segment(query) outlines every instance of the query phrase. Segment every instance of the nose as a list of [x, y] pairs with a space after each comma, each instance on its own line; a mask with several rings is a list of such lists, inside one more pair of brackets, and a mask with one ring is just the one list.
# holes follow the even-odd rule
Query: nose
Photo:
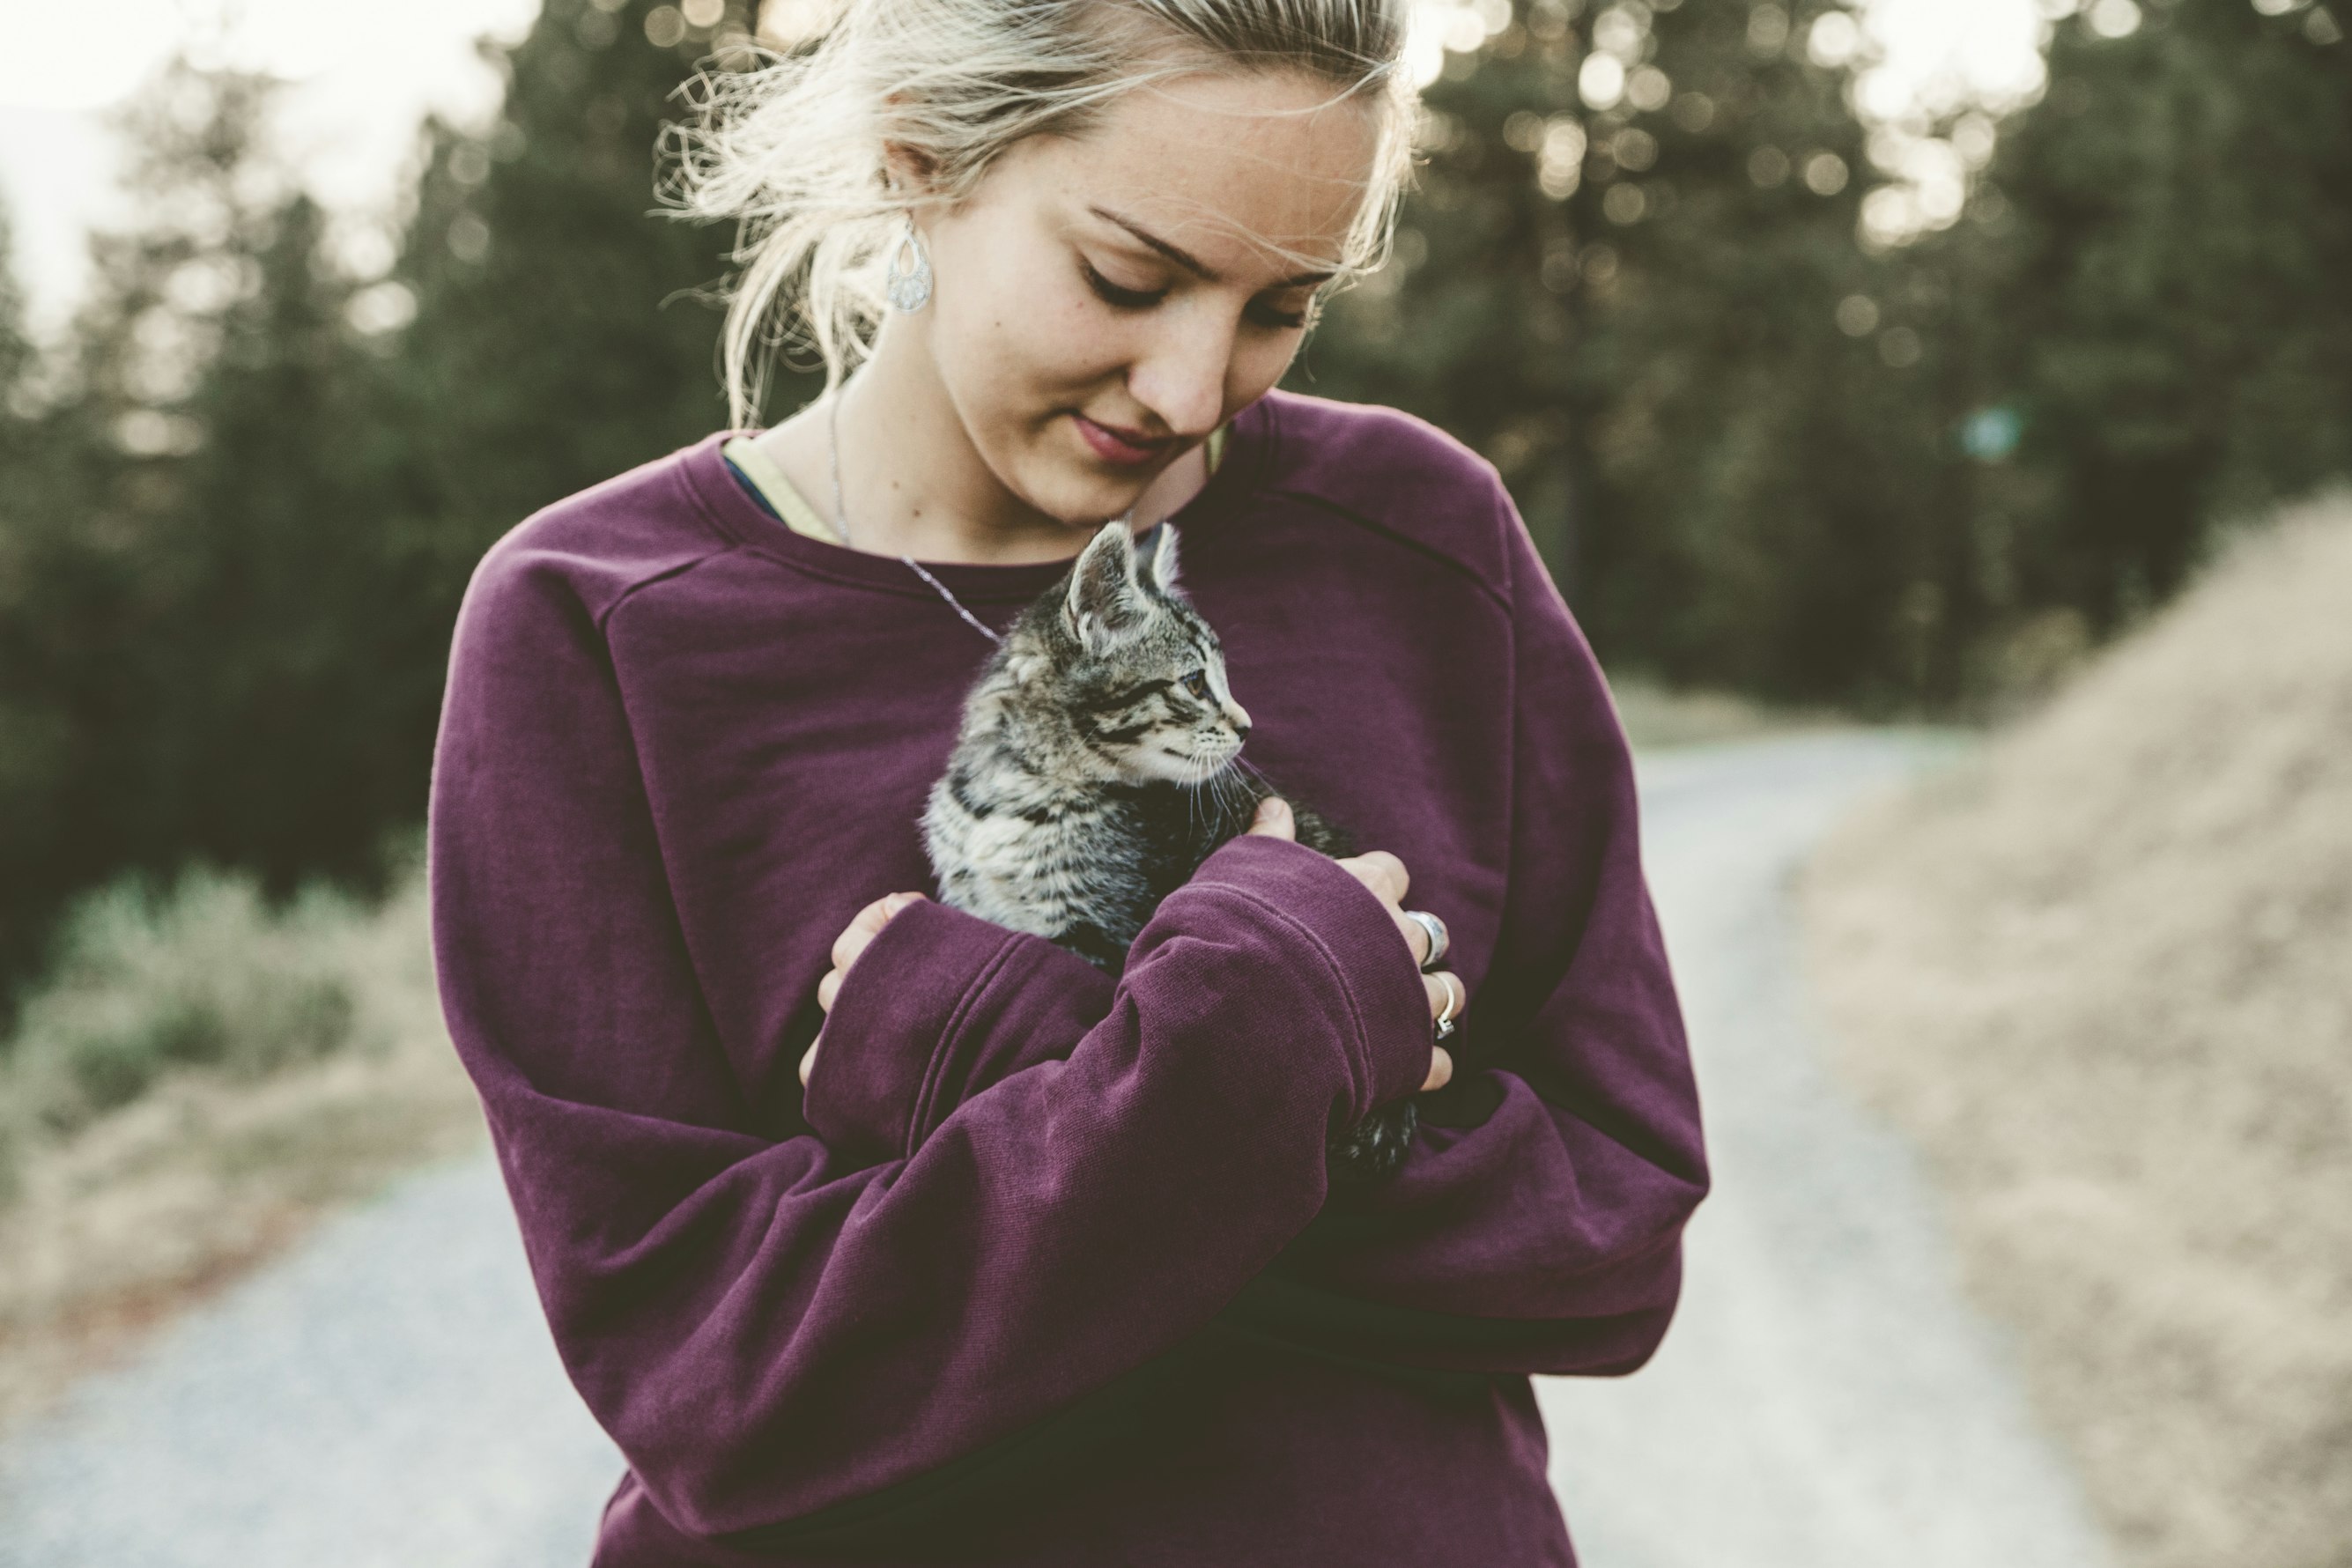
[[1245, 739], [1252, 727], [1249, 713], [1237, 702], [1228, 699], [1223, 706], [1223, 715], [1238, 736]]
[[1128, 390], [1179, 438], [1202, 438], [1215, 428], [1223, 411], [1224, 393], [1232, 363], [1234, 324], [1214, 319], [1204, 310], [1177, 312], [1143, 356], [1129, 366]]

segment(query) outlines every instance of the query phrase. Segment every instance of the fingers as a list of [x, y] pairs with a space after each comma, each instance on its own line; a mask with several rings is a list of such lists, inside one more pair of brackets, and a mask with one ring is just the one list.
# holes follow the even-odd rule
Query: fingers
[[1418, 921], [1406, 917], [1402, 910], [1391, 909], [1391, 913], [1413, 955], [1417, 965], [1426, 963], [1433, 942], [1428, 930]]
[[[1410, 875], [1400, 858], [1386, 850], [1373, 850], [1336, 861], [1383, 901], [1417, 964], [1426, 962], [1433, 944], [1429, 929], [1403, 915], [1401, 903], [1410, 888]], [[1295, 820], [1287, 805], [1278, 797], [1269, 797], [1261, 803], [1251, 831], [1295, 839]]]
[[[1442, 1088], [1450, 1081], [1453, 1072], [1453, 1059], [1450, 1053], [1443, 1047], [1433, 1047], [1433, 1058], [1429, 1074], [1421, 1090], [1425, 1092]], [[813, 1059], [814, 1046], [811, 1054]]]
[[818, 1038], [814, 1040], [801, 1059], [798, 1071], [800, 1079], [804, 1089], [808, 1084], [822, 1040], [821, 1031]]
[[861, 909], [836, 939], [830, 953], [835, 970], [845, 970], [880, 931], [888, 917], [883, 912], [884, 900], [877, 900]]
[[1260, 802], [1247, 834], [1271, 837], [1296, 841], [1296, 819], [1289, 804], [1278, 796], [1269, 796]]
[[1409, 888], [1409, 876], [1401, 859], [1386, 850], [1372, 850], [1338, 862], [1382, 900], [1393, 907], [1400, 903]]
[[[1378, 896], [1393, 907], [1400, 903], [1409, 888], [1410, 879], [1402, 860], [1390, 851], [1375, 850], [1337, 861]], [[1289, 803], [1278, 796], [1268, 796], [1260, 802], [1247, 833], [1296, 840], [1296, 818]], [[1425, 956], [1429, 946], [1425, 931], [1418, 939], [1409, 936], [1417, 958]]]
[[[863, 907], [836, 940], [832, 951], [833, 969], [820, 979], [815, 997], [822, 1011], [829, 1013], [846, 971], [894, 915], [927, 895], [910, 890], [889, 894]], [[803, 1084], [807, 1062], [814, 1059], [814, 1046], [803, 1064]]]
[[835, 970], [845, 970], [894, 915], [914, 901], [926, 896], [917, 892], [897, 892], [873, 901], [860, 910], [837, 939], [832, 951], [832, 961]]
[[[1441, 970], [1423, 976], [1426, 994], [1429, 997], [1433, 1020], [1446, 1016], [1458, 1019], [1463, 1007], [1466, 1005], [1466, 993], [1459, 979], [1449, 971]], [[1454, 1064], [1451, 1053], [1442, 1045], [1433, 1045], [1432, 1064], [1422, 1092], [1441, 1088], [1452, 1079]]]
[[1423, 978], [1433, 1020], [1449, 1013], [1458, 1022], [1463, 1009], [1466, 1005], [1466, 993], [1460, 979], [1450, 971], [1440, 970], [1423, 974]]

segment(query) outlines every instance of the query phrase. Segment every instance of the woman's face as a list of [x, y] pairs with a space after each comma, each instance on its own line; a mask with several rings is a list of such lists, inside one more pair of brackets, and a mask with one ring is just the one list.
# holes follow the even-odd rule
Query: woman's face
[[1165, 468], [1279, 380], [1301, 343], [1317, 288], [1339, 262], [1376, 153], [1373, 111], [1360, 102], [1331, 103], [1328, 86], [1285, 74], [1205, 74], [1126, 94], [1083, 139], [1033, 136], [1007, 150], [965, 202], [923, 224], [936, 277], [932, 307], [901, 321], [915, 327], [979, 458], [1012, 495], [1042, 513], [1084, 527], [1124, 512]]

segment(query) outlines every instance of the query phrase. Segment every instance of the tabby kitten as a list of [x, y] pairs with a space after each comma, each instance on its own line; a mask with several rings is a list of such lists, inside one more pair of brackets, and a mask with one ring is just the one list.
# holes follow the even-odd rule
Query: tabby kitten
[[[1212, 850], [1248, 828], [1260, 800], [1276, 792], [1235, 763], [1251, 721], [1228, 689], [1220, 645], [1212, 628], [1176, 589], [1176, 529], [1163, 521], [1150, 554], [1140, 563], [1126, 522], [1105, 524], [1063, 577], [1021, 613], [966, 699], [958, 743], [929, 799], [922, 827], [943, 902], [1009, 928], [1049, 938], [1114, 974], [1123, 968], [1129, 945], [1164, 896], [1187, 880]], [[1328, 1141], [1328, 1172], [1334, 1184], [1359, 1184], [1389, 1174], [1402, 1160], [1418, 1123], [1411, 1099], [1386, 1105]], [[1353, 853], [1344, 831], [1293, 799], [1298, 842], [1334, 858]]]

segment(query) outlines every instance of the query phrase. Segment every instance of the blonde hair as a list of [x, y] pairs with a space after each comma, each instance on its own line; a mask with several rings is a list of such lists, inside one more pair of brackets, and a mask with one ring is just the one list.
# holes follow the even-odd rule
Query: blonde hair
[[[1412, 0], [847, 0], [820, 37], [791, 51], [759, 50], [751, 68], [702, 73], [689, 88], [688, 121], [666, 130], [663, 202], [677, 216], [737, 222], [737, 267], [719, 351], [733, 424], [758, 424], [776, 353], [814, 350], [832, 388], [868, 353], [883, 306], [882, 279], [913, 205], [961, 200], [1010, 145], [1036, 133], [1081, 134], [1121, 94], [1216, 63], [1300, 74], [1332, 84], [1336, 99], [1362, 97], [1379, 111], [1378, 154], [1339, 264], [1342, 280], [1376, 268], [1384, 258], [1409, 162], [1415, 90], [1402, 62]], [[902, 147], [930, 177], [919, 197], [891, 186], [884, 147]]]

